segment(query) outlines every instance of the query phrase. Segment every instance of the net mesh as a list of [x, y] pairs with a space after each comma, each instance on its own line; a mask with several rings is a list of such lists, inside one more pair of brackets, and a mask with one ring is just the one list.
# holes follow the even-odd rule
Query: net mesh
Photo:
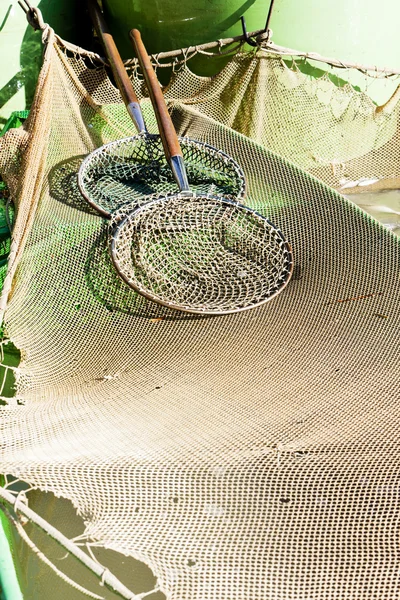
[[[143, 203], [150, 195], [176, 193], [176, 184], [171, 170], [165, 158], [160, 137], [145, 135], [116, 141], [100, 148], [89, 155], [83, 162], [78, 175], [78, 184], [83, 195], [93, 207], [105, 216], [109, 217], [130, 201], [136, 200], [137, 206]], [[213, 194], [232, 195], [239, 198], [245, 194], [245, 177], [237, 163], [221, 152], [205, 144], [184, 138], [180, 142], [185, 166], [192, 191], [201, 194]]]
[[111, 235], [111, 255], [116, 269], [126, 282], [149, 299], [168, 307], [201, 314], [219, 314], [254, 308], [271, 299], [284, 288], [291, 275], [293, 263], [291, 251], [281, 232], [259, 214], [237, 203], [236, 198], [207, 195], [185, 196], [176, 194], [155, 197], [139, 209], [129, 212]]
[[[86, 523], [82, 538], [141, 560], [151, 568], [168, 600], [240, 600], [249, 598], [283, 600], [392, 599], [398, 596], [398, 431], [400, 418], [398, 365], [399, 349], [399, 242], [394, 235], [330, 187], [369, 177], [394, 188], [399, 176], [398, 103], [378, 111], [366, 95], [347, 87], [339, 89], [325, 77], [315, 81], [266, 52], [234, 56], [225, 69], [214, 79], [197, 78], [185, 65], [174, 77], [167, 91], [178, 134], [209, 143], [233, 157], [243, 169], [249, 186], [246, 203], [278, 225], [293, 246], [296, 268], [284, 293], [259, 309], [221, 317], [204, 317], [175, 312], [145, 300], [117, 277], [107, 250], [107, 225], [80, 196], [75, 177], [84, 156], [100, 145], [135, 133], [104, 68], [90, 62], [84, 52], [69, 53], [48, 29], [47, 49], [31, 114], [22, 131], [9, 131], [0, 141], [1, 171], [18, 206], [11, 256], [2, 298], [7, 333], [22, 353], [15, 400], [2, 408], [2, 469], [38, 488], [70, 500]], [[156, 123], [147, 100], [142, 103], [149, 129], [155, 134]], [[135, 87], [140, 95], [142, 83], [134, 76]]]

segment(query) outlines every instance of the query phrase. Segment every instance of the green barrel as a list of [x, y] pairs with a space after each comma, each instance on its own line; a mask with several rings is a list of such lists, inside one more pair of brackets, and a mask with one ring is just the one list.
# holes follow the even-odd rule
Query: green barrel
[[122, 55], [128, 57], [132, 55], [132, 49], [129, 42], [128, 33], [130, 28], [135, 27], [141, 31], [144, 42], [151, 53], [171, 50], [216, 40], [220, 38], [241, 35], [240, 17], [245, 14], [248, 30], [263, 28], [265, 20], [267, 3], [263, 0], [206, 0], [102, 0], [108, 21]]
[[[270, 25], [273, 32], [273, 41], [277, 44], [304, 51], [314, 51], [326, 56], [363, 64], [398, 67], [398, 24], [400, 20], [400, 2], [396, 0], [382, 0], [377, 4], [375, 0], [287, 0], [275, 0]], [[240, 17], [245, 15], [248, 32], [264, 28], [269, 6], [268, 0], [147, 0], [103, 0], [103, 5], [113, 34], [124, 57], [132, 57], [132, 51], [128, 38], [128, 30], [133, 27], [140, 29], [145, 43], [151, 53], [176, 49], [228, 37], [240, 35], [242, 31]], [[191, 69], [201, 75], [212, 75], [220, 69], [224, 61], [212, 60], [199, 56], [189, 64]], [[393, 83], [382, 80], [368, 90], [371, 96], [379, 102], [385, 102], [393, 90]], [[361, 79], [356, 78], [354, 82], [357, 86]], [[321, 69], [327, 68], [321, 63]], [[346, 74], [341, 72], [345, 80]]]
[[[263, 29], [269, 4], [262, 0], [195, 0], [102, 0], [108, 22], [123, 58], [131, 57], [133, 53], [128, 36], [128, 30], [134, 27], [140, 30], [147, 49], [150, 53], [165, 51], [201, 44], [223, 38], [242, 35], [240, 16], [245, 15], [248, 31]], [[211, 75], [221, 68], [221, 61], [211, 61], [204, 57], [198, 57], [195, 61], [191, 61], [191, 68], [201, 75]]]

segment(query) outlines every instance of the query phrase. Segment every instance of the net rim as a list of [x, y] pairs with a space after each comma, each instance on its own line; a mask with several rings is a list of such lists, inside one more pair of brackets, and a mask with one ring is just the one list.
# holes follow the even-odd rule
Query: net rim
[[[103, 217], [107, 219], [111, 219], [114, 211], [107, 211], [98, 204], [92, 200], [87, 190], [84, 177], [86, 172], [96, 157], [109, 149], [120, 146], [125, 143], [149, 140], [161, 140], [160, 134], [142, 133], [134, 136], [130, 136], [109, 142], [95, 149], [84, 158], [79, 169], [77, 176], [77, 181], [80, 192], [85, 199], [89, 204], [93, 208]], [[237, 161], [225, 152], [207, 143], [184, 136], [178, 136], [179, 143], [185, 146], [190, 146], [199, 147], [206, 150], [215, 157], [220, 158], [222, 163], [232, 166], [237, 176], [237, 180], [241, 182], [241, 188], [236, 197], [241, 199], [245, 197], [247, 190], [247, 184], [245, 174]], [[151, 194], [146, 197], [151, 198]], [[127, 200], [127, 204], [131, 201]]]
[[[280, 229], [267, 218], [255, 210], [238, 202], [233, 198], [208, 194], [200, 195], [193, 194], [170, 194], [154, 197], [148, 202], [139, 206], [128, 213], [110, 230], [109, 243], [109, 251], [112, 262], [118, 274], [127, 285], [149, 300], [170, 309], [198, 315], [219, 316], [238, 313], [257, 308], [270, 301], [283, 291], [292, 277], [294, 266], [293, 248]], [[162, 299], [141, 285], [135, 285], [132, 280], [127, 277], [120, 265], [117, 255], [117, 241], [128, 221], [136, 217], [139, 213], [147, 210], [152, 206], [170, 201], [176, 199], [182, 199], [189, 202], [195, 199], [199, 200], [204, 199], [221, 203], [233, 207], [253, 216], [269, 225], [270, 230], [272, 230], [280, 237], [284, 244], [284, 248], [288, 258], [288, 266], [284, 280], [280, 284], [277, 290], [266, 298], [253, 304], [233, 309], [217, 310], [192, 308]]]

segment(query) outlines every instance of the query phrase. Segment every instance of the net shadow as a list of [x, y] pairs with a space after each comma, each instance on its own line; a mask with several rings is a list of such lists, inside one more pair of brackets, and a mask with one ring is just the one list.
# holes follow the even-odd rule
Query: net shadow
[[108, 227], [105, 225], [95, 239], [89, 251], [85, 265], [85, 276], [87, 284], [93, 296], [111, 312], [118, 312], [141, 317], [149, 319], [175, 321], [207, 319], [213, 317], [191, 314], [169, 309], [148, 300], [127, 285], [118, 275], [112, 263], [108, 246]]
[[49, 186], [51, 196], [60, 202], [70, 207], [85, 213], [99, 216], [98, 212], [88, 204], [80, 192], [77, 181], [77, 175], [83, 159], [85, 158], [85, 155], [76, 155], [69, 159], [61, 161], [50, 170], [49, 177]]

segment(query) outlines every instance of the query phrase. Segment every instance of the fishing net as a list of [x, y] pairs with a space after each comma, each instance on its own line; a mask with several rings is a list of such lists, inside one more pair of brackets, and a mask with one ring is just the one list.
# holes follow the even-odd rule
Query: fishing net
[[[331, 187], [399, 187], [399, 105], [394, 98], [379, 110], [364, 93], [335, 85], [326, 75], [318, 80], [301, 72], [296, 62], [264, 50], [235, 54], [221, 73], [212, 79], [195, 77], [186, 63], [175, 69], [167, 94], [178, 134], [206, 142], [231, 155], [244, 170], [249, 188], [246, 203], [282, 230], [294, 249], [294, 274], [286, 289], [271, 302], [251, 311], [218, 317], [192, 315], [158, 306], [134, 292], [114, 272], [107, 246], [107, 223], [81, 198], [75, 177], [84, 157], [101, 144], [132, 135], [134, 128], [102, 63], [93, 55], [64, 44], [47, 28], [45, 57], [32, 110], [22, 130], [11, 130], [0, 140], [0, 170], [18, 207], [9, 265], [2, 296], [6, 333], [21, 353], [15, 397], [2, 407], [2, 470], [40, 490], [69, 500], [85, 523], [78, 540], [89, 548], [102, 546], [146, 563], [169, 600], [276, 600], [391, 599], [398, 597], [399, 387], [399, 303], [398, 238]], [[82, 593], [67, 587], [55, 595], [55, 586], [39, 598], [82, 598]], [[150, 131], [156, 133], [156, 123], [148, 99], [141, 102]], [[134, 63], [130, 71], [138, 94], [142, 98], [142, 84]]]
[[235, 198], [206, 195], [186, 196], [178, 194], [157, 196], [139, 209], [128, 213], [112, 234], [110, 250], [114, 266], [126, 282], [146, 297], [168, 307], [199, 314], [225, 314], [257, 307], [261, 304], [270, 300], [285, 287], [292, 273], [293, 263], [290, 247], [279, 230], [259, 214], [237, 203]]
[[[176, 184], [170, 167], [165, 158], [160, 136], [142, 135], [113, 142], [102, 147], [90, 154], [83, 162], [78, 175], [78, 182], [81, 192], [88, 202], [104, 216], [109, 217], [130, 200], [136, 200], [136, 205], [143, 203], [152, 194], [176, 193]], [[192, 190], [199, 194], [211, 193], [232, 195], [239, 198], [245, 194], [245, 180], [240, 168], [234, 161], [221, 152], [207, 145], [183, 138], [180, 142], [186, 169]]]

